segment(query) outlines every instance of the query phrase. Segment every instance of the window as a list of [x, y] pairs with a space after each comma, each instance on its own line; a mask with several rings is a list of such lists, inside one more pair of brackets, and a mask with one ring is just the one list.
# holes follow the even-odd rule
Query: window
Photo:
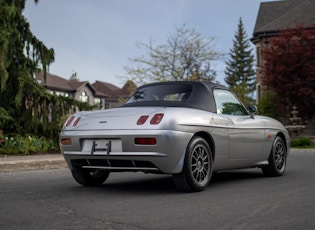
[[257, 85], [257, 90], [256, 88], [257, 94], [257, 103], [260, 101], [261, 97], [261, 85]]
[[164, 84], [166, 85], [160, 85], [148, 86], [139, 90], [135, 93], [131, 99], [129, 99], [127, 103], [143, 102], [150, 101], [162, 101], [175, 102], [179, 102], [186, 101], [189, 97], [192, 91], [192, 86], [188, 84], [175, 85], [171, 84], [170, 85]]
[[64, 92], [58, 91], [50, 91], [51, 94], [55, 94], [57, 96], [69, 97], [69, 94]]
[[262, 56], [260, 54], [261, 50], [260, 52], [260, 48], [261, 47], [257, 46], [256, 51], [256, 66], [259, 66], [257, 67], [261, 66], [260, 56]]
[[218, 114], [235, 115], [249, 115], [244, 107], [232, 93], [226, 90], [214, 90], [214, 96]]
[[101, 99], [100, 98], [96, 98], [95, 96], [94, 101], [94, 105], [99, 105], [101, 103]]
[[82, 92], [80, 96], [79, 97], [81, 102], [87, 103], [89, 98], [86, 93], [87, 92]]

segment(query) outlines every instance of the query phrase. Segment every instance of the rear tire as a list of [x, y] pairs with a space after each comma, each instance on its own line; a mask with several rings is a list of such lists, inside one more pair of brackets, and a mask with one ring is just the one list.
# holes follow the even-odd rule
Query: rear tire
[[109, 175], [109, 172], [105, 171], [98, 170], [80, 169], [72, 169], [71, 172], [74, 179], [80, 184], [86, 186], [97, 186], [102, 184], [105, 182]]
[[281, 137], [277, 136], [274, 141], [272, 149], [268, 160], [269, 164], [269, 165], [262, 168], [263, 174], [266, 176], [272, 177], [281, 176], [284, 174], [286, 167], [287, 152], [287, 148], [284, 141]]
[[184, 163], [183, 170], [178, 174], [173, 174], [173, 179], [178, 189], [187, 192], [196, 192], [204, 190], [208, 185], [211, 179], [212, 171], [212, 166], [213, 162], [212, 157], [211, 150], [207, 142], [203, 138], [196, 136], [190, 142], [186, 150]]

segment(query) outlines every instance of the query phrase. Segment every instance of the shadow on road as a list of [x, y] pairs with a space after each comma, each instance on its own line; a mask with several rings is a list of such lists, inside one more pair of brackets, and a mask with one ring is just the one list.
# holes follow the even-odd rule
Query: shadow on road
[[246, 181], [254, 179], [256, 180], [259, 178], [265, 178], [261, 171], [257, 169], [253, 169], [255, 170], [238, 170], [219, 172], [217, 173], [213, 173], [211, 182], [209, 182], [213, 185], [217, 185], [225, 183], [238, 183], [241, 181]]
[[[89, 187], [79, 186], [73, 187], [73, 189], [80, 192], [83, 190], [86, 192], [118, 193], [125, 194], [151, 194], [176, 194], [181, 193], [176, 187], [170, 175], [145, 175], [141, 173], [129, 173], [129, 175], [125, 174], [125, 176], [116, 178], [116, 175], [110, 175], [110, 178], [101, 186], [93, 187]], [[219, 187], [223, 185], [234, 185], [246, 181], [256, 180], [260, 178], [265, 178], [261, 172], [257, 170], [239, 170], [235, 171], [229, 171], [217, 173], [213, 173], [213, 175], [208, 189], [214, 189]]]

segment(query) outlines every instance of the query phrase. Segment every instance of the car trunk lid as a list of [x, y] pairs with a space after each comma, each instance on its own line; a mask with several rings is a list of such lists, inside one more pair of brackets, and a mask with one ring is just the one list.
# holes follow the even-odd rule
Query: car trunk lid
[[[114, 129], [135, 129], [144, 128], [150, 124], [150, 120], [156, 113], [161, 112], [161, 108], [154, 107], [142, 107], [132, 108], [118, 108], [106, 110], [97, 111], [89, 112], [82, 112], [72, 115], [75, 116], [72, 123], [68, 126], [64, 126], [64, 129], [79, 130], [91, 130]], [[137, 122], [141, 116], [148, 116], [148, 121], [141, 125], [138, 125]], [[73, 125], [78, 118], [80, 118], [79, 122], [74, 126]]]

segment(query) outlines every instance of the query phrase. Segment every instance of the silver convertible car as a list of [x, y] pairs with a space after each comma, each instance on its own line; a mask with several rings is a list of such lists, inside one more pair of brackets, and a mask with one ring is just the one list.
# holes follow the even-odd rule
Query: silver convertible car
[[224, 86], [210, 82], [167, 82], [150, 84], [139, 87], [130, 99], [122, 107], [100, 111], [78, 112], [68, 118], [63, 127], [60, 136], [60, 145], [62, 153], [75, 180], [80, 184], [87, 186], [101, 185], [108, 177], [111, 172], [132, 171], [141, 171], [147, 173], [156, 173], [171, 174], [176, 185], [181, 190], [191, 192], [204, 190], [208, 185], [213, 172], [227, 170], [257, 167], [262, 169], [263, 174], [267, 176], [280, 176], [284, 174], [290, 147], [290, 138], [286, 129], [280, 122], [268, 117], [255, 115], [256, 107], [251, 105], [246, 109], [240, 101]]

